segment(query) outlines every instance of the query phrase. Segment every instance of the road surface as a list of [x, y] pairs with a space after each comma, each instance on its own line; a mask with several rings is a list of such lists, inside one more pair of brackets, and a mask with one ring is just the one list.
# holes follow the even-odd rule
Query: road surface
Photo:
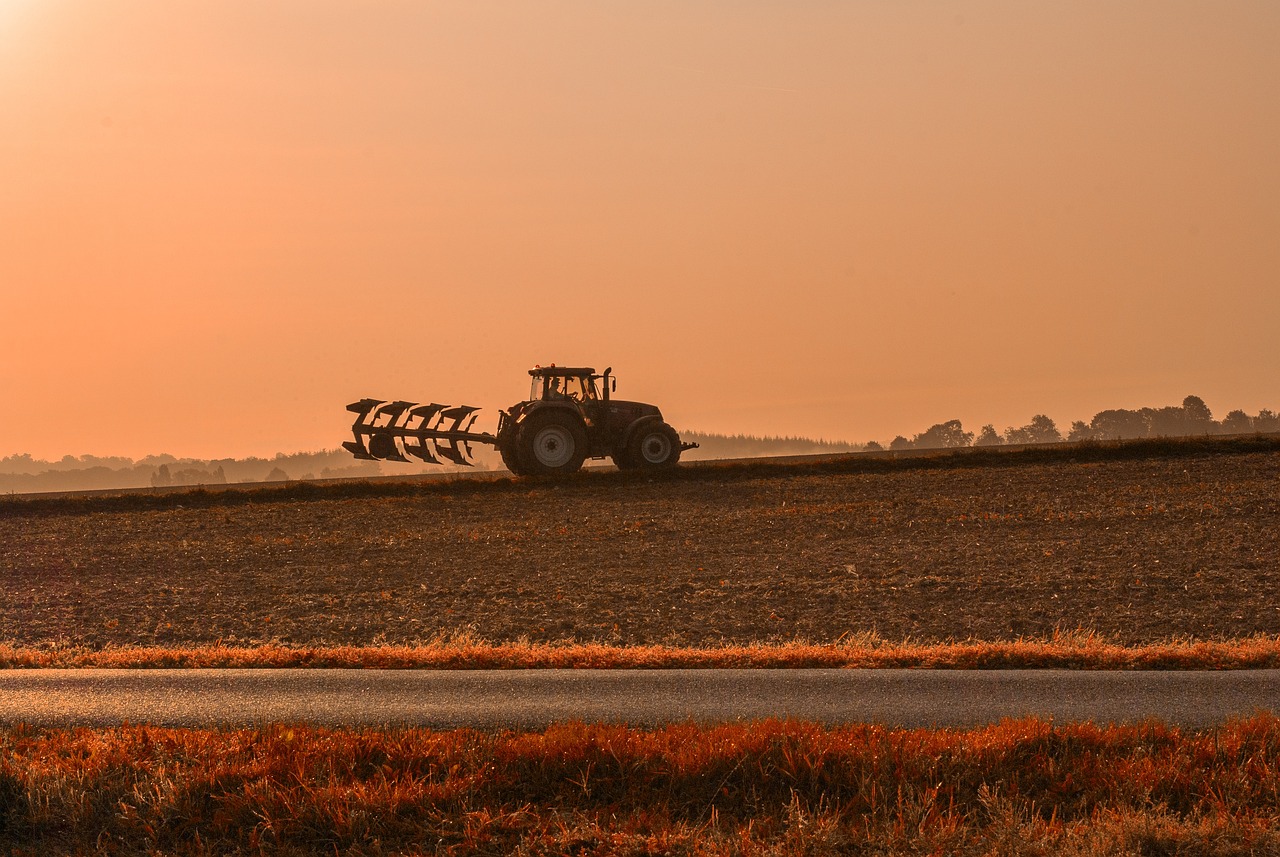
[[245, 725], [266, 722], [306, 722], [325, 725], [403, 724], [433, 727], [538, 728], [558, 721], [577, 720], [653, 725], [680, 721], [719, 722], [770, 717], [792, 717], [834, 724], [868, 722], [905, 726], [964, 726], [998, 722], [1002, 718], [1035, 715], [1057, 721], [1136, 722], [1150, 717], [1190, 727], [1208, 726], [1261, 710], [1280, 711], [1280, 670], [1133, 672], [1041, 670], [558, 670], [488, 671], [275, 669], [206, 670], [0, 670], [0, 723], [106, 726], [125, 722], [177, 726]]

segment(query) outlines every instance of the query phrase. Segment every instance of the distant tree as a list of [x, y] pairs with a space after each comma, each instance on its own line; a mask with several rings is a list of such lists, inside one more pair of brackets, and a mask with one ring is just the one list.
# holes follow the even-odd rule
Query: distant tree
[[1262, 409], [1253, 420], [1254, 430], [1258, 432], [1273, 432], [1280, 431], [1280, 416], [1269, 409]]
[[1190, 394], [1183, 401], [1182, 408], [1184, 412], [1185, 428], [1188, 434], [1196, 435], [1212, 433], [1217, 427], [1210, 410], [1201, 398]]
[[898, 434], [890, 443], [889, 448], [891, 450], [904, 450], [913, 448], [913, 442]]
[[1062, 437], [1053, 420], [1045, 415], [1035, 415], [1030, 423], [1020, 428], [1010, 428], [1005, 431], [1005, 441], [1010, 444], [1031, 444], [1060, 442]]
[[1156, 437], [1184, 437], [1190, 434], [1186, 411], [1180, 407], [1170, 406], [1156, 409], [1148, 408], [1141, 409], [1147, 421], [1149, 435]]
[[200, 467], [189, 467], [173, 471], [171, 485], [200, 485], [225, 484], [227, 480], [223, 468], [220, 466], [211, 471]]
[[167, 464], [161, 464], [151, 478], [151, 483], [153, 487], [166, 487], [173, 484], [173, 479]]
[[879, 451], [883, 451], [885, 447], [876, 441], [872, 440], [867, 443], [863, 448], [863, 451], [874, 452]]
[[271, 471], [266, 476], [264, 481], [288, 481], [290, 478], [286, 472], [279, 467], [273, 467]]
[[982, 427], [979, 434], [974, 442], [974, 446], [983, 447], [1002, 445], [1004, 442], [1003, 438], [997, 433], [992, 424], [987, 424]]
[[149, 466], [158, 466], [164, 464], [172, 464], [178, 462], [174, 456], [167, 454], [161, 454], [159, 455], [150, 455], [145, 457], [136, 463]]
[[1054, 443], [1061, 442], [1063, 438], [1054, 421], [1046, 415], [1041, 414], [1033, 417], [1028, 427], [1036, 443]]
[[960, 420], [952, 420], [942, 423], [936, 424], [921, 434], [915, 436], [912, 444], [917, 448], [957, 448], [970, 446], [974, 438], [974, 433], [964, 431]]
[[1073, 442], [1077, 442], [1094, 439], [1093, 431], [1088, 424], [1080, 420], [1072, 421], [1068, 434], [1067, 440]]
[[1096, 439], [1105, 440], [1128, 438], [1143, 438], [1149, 436], [1149, 426], [1147, 416], [1140, 412], [1122, 409], [1101, 411], [1093, 417], [1090, 426]]
[[1254, 419], [1242, 410], [1237, 409], [1229, 412], [1222, 421], [1221, 427], [1224, 432], [1230, 434], [1244, 434], [1254, 432]]
[[14, 474], [33, 474], [39, 472], [38, 462], [28, 453], [22, 453], [0, 458], [0, 472]]
[[1003, 439], [1005, 443], [1010, 445], [1019, 444], [1029, 444], [1033, 442], [1030, 438], [1027, 432], [1026, 426], [1020, 428], [1010, 427], [1006, 428], [1003, 434]]

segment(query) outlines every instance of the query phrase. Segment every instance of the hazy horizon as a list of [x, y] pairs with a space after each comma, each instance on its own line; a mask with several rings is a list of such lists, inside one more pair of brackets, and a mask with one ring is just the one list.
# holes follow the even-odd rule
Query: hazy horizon
[[[979, 431], [994, 427], [997, 443], [1015, 444], [1053, 442], [1026, 436], [1026, 431], [1045, 416], [1049, 418], [1048, 430], [1060, 433], [1060, 440], [1079, 439], [1067, 436], [1080, 425], [1096, 439], [1197, 436], [1201, 434], [1225, 434], [1272, 433], [1280, 431], [1280, 409], [1266, 408], [1253, 415], [1241, 409], [1214, 411], [1198, 396], [1188, 395], [1181, 404], [1147, 405], [1137, 408], [1105, 408], [1086, 419], [1058, 420], [1039, 413], [1018, 425], [997, 425], [991, 422], [973, 423], [957, 419], [939, 419], [915, 431], [901, 431], [890, 437], [854, 440], [793, 435], [754, 435], [743, 433], [711, 433], [680, 425], [681, 439], [701, 441], [704, 448], [687, 452], [687, 459], [835, 451], [892, 448], [895, 441], [914, 445], [929, 433], [954, 423], [957, 433], [962, 427], [970, 430], [968, 440], [961, 445], [985, 445], [981, 439], [974, 443]], [[29, 459], [28, 463], [61, 465], [82, 464], [123, 467], [165, 463], [274, 462], [287, 457], [337, 456], [347, 465], [364, 465], [338, 444], [309, 450], [278, 450], [269, 454], [246, 456], [189, 456], [154, 450], [142, 456], [99, 455], [92, 453], [69, 453], [48, 458], [26, 452], [0, 453], [0, 475], [18, 473], [35, 474], [41, 472], [28, 466], [18, 470], [4, 470], [4, 464]], [[397, 471], [439, 472], [443, 467], [412, 460], [402, 465], [388, 459], [377, 463]], [[482, 464], [482, 468], [502, 466], [495, 450], [484, 444], [477, 444], [473, 464]], [[1133, 420], [1147, 423], [1145, 432], [1135, 430]], [[1195, 415], [1189, 423], [1184, 412], [1189, 404]], [[934, 448], [937, 436], [919, 448]], [[443, 469], [469, 469], [468, 465], [448, 466]], [[1199, 408], [1209, 411], [1202, 417]]]
[[1137, 408], [1201, 395], [1215, 415], [1278, 407], [1280, 280], [1280, 5], [1264, 2], [891, 3], [659, 2], [640, 6], [312, 1], [163, 3], [159, 0], [0, 0], [0, 296], [0, 454], [142, 456], [162, 448], [181, 458], [239, 458], [336, 447], [348, 434], [347, 403], [368, 396], [503, 408], [524, 397], [533, 364], [613, 366], [620, 397], [657, 403], [673, 425], [713, 433], [883, 442], [948, 419], [1015, 427], [1042, 413], [1065, 425], [1108, 408]]

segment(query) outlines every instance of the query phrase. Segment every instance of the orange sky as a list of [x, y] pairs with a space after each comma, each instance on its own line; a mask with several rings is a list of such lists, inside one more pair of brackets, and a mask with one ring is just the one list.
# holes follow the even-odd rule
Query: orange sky
[[621, 396], [656, 402], [679, 429], [885, 441], [947, 419], [1020, 426], [1042, 411], [1065, 425], [1105, 408], [1173, 404], [1198, 393], [1214, 410], [1280, 408], [1280, 108], [1280, 3], [1260, 2], [776, 2], [514, 3], [0, 0], [0, 453], [256, 456], [337, 446], [350, 423], [344, 404], [365, 395], [503, 407], [523, 397], [533, 363], [613, 365]]

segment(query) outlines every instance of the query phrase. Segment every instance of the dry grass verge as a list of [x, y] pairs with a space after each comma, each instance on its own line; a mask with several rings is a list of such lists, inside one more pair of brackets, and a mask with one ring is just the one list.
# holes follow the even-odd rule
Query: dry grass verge
[[1169, 670], [1280, 669], [1280, 638], [1264, 636], [1228, 641], [1177, 640], [1136, 646], [1119, 645], [1088, 631], [1058, 633], [1048, 640], [970, 641], [937, 644], [891, 643], [869, 633], [831, 644], [791, 643], [688, 648], [659, 645], [626, 647], [574, 642], [555, 643], [521, 642], [496, 644], [460, 635], [417, 645], [321, 646], [267, 645], [252, 647], [214, 645], [185, 648], [117, 647], [94, 649], [75, 647], [22, 647], [0, 643], [0, 668], [295, 668], [486, 669], [858, 668], [991, 669]]
[[971, 730], [901, 730], [870, 726], [826, 728], [804, 723], [772, 721], [702, 728], [683, 724], [646, 732], [622, 726], [569, 724], [529, 733], [335, 730], [286, 724], [224, 731], [128, 726], [110, 729], [38, 730], [20, 727], [0, 731], [0, 850], [17, 855], [54, 853], [183, 854], [676, 854], [709, 855], [888, 853], [899, 854], [1275, 854], [1280, 848], [1280, 719], [1262, 715], [1207, 731], [1184, 731], [1155, 724], [1115, 727], [1019, 720]]

